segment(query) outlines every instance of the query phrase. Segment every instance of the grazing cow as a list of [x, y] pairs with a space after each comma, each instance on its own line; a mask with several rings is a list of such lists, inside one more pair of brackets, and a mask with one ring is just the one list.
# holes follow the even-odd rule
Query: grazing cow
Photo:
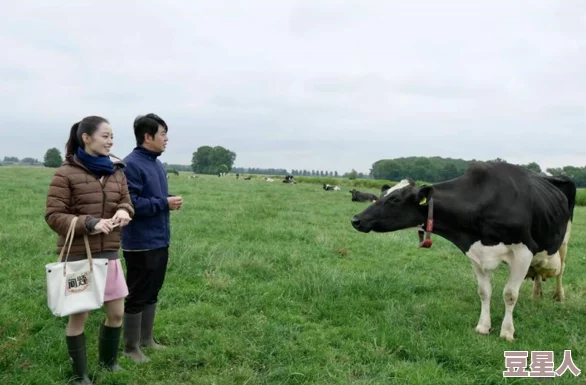
[[361, 192], [355, 189], [349, 191], [352, 195], [352, 201], [361, 202], [376, 202], [379, 198], [374, 194]]
[[563, 301], [565, 297], [562, 282], [572, 224], [576, 192], [576, 185], [568, 178], [543, 176], [518, 166], [505, 163], [479, 162], [470, 166], [463, 176], [447, 181], [428, 186], [417, 187], [412, 180], [404, 180], [386, 192], [380, 200], [352, 218], [351, 223], [356, 230], [363, 232], [389, 232], [426, 225], [426, 239], [420, 246], [431, 247], [430, 233], [434, 233], [448, 240], [470, 258], [477, 279], [481, 310], [476, 332], [486, 336], [491, 328], [490, 305], [492, 291], [491, 272], [503, 262], [509, 265], [509, 276], [503, 292], [505, 312], [501, 327], [500, 337], [510, 341], [514, 340], [513, 311], [517, 301], [520, 287], [525, 278], [533, 278], [533, 298], [541, 296], [541, 279], [555, 276], [557, 281], [554, 296], [556, 300]]
[[327, 184], [323, 184], [323, 189], [327, 191], [338, 191], [342, 189], [340, 187], [336, 185], [337, 186]]

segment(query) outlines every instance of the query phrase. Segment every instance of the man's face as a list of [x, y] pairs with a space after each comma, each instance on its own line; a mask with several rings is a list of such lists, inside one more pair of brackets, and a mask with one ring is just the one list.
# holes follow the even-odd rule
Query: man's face
[[159, 125], [158, 130], [153, 139], [152, 137], [145, 133], [145, 142], [150, 150], [157, 152], [161, 152], [161, 153], [165, 151], [168, 139], [167, 132], [165, 128], [161, 125]]

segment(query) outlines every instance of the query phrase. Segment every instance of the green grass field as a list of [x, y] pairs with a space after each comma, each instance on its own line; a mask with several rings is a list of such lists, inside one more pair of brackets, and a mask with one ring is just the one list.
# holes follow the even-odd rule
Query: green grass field
[[[477, 336], [474, 331], [480, 310], [476, 281], [469, 260], [445, 240], [435, 237], [432, 250], [418, 249], [417, 233], [362, 234], [352, 229], [349, 218], [367, 205], [351, 201], [347, 185], [340, 191], [324, 192], [319, 184], [286, 184], [202, 176], [189, 180], [186, 173], [169, 179], [171, 193], [184, 196], [184, 209], [172, 213], [172, 237], [171, 258], [166, 282], [160, 297], [160, 311], [154, 332], [170, 349], [158, 352], [146, 351], [152, 361], [140, 366], [120, 357], [125, 373], [107, 373], [97, 368], [97, 334], [103, 311], [93, 311], [86, 326], [91, 376], [95, 384], [431, 384], [515, 384], [536, 383], [538, 379], [503, 378], [505, 350], [554, 350], [556, 369], [561, 363], [564, 349], [571, 349], [576, 366], [586, 371], [586, 208], [577, 207], [564, 281], [567, 301], [560, 304], [551, 300], [555, 279], [544, 283], [544, 299], [531, 300], [531, 281], [524, 282], [515, 312], [516, 341], [510, 344], [498, 338], [504, 311], [502, 290], [509, 270], [503, 265], [493, 274], [492, 329], [490, 336]], [[43, 220], [46, 194], [53, 169], [1, 167], [0, 172], [0, 218], [0, 384], [66, 384], [71, 372], [67, 358], [64, 334], [67, 318], [55, 318], [47, 308], [44, 264], [55, 261], [55, 235]], [[569, 371], [551, 384], [585, 384], [586, 372], [575, 378]]]

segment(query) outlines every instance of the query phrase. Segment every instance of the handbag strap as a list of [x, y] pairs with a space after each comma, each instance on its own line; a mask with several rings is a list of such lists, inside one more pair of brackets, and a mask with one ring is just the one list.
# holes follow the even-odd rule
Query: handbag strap
[[90, 270], [90, 272], [93, 272], [93, 261], [90, 247], [88, 237], [85, 233], [83, 236], [86, 249], [87, 258], [89, 262]]
[[[74, 217], [71, 222], [67, 233], [64, 245], [59, 255], [58, 262], [61, 262], [63, 259], [63, 254], [67, 246], [67, 252], [65, 258], [65, 264], [63, 270], [63, 275], [66, 276], [66, 267], [67, 261], [73, 241], [75, 232], [75, 228], [78, 218], [79, 217]], [[89, 243], [88, 237], [85, 233], [83, 236], [86, 250], [87, 258], [89, 262], [90, 272], [93, 272], [93, 261], [91, 253], [91, 249]]]
[[66, 235], [65, 241], [61, 251], [57, 262], [61, 262], [62, 260], [65, 249], [67, 248], [66, 261], [69, 254], [70, 250], [73, 240], [75, 231], [75, 227], [78, 219], [78, 217], [73, 217], [70, 223], [67, 234]]

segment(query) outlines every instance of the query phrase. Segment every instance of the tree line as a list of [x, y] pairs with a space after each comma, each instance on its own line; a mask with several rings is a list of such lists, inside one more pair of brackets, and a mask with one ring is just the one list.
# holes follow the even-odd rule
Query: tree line
[[[406, 178], [435, 183], [455, 178], [464, 174], [470, 164], [478, 161], [474, 159], [470, 160], [436, 157], [401, 157], [403, 158], [386, 159], [378, 160], [373, 164], [369, 175], [373, 178], [397, 181]], [[561, 168], [548, 168], [544, 171], [555, 176], [565, 176], [569, 177], [576, 183], [578, 187], [586, 187], [586, 167], [565, 166]], [[535, 162], [531, 162], [519, 165], [538, 173], [544, 173], [539, 164]], [[490, 160], [497, 162], [507, 162], [506, 160], [499, 158]]]
[[[46, 162], [42, 162], [35, 158], [27, 157], [20, 159], [17, 157], [9, 156], [5, 156], [0, 162], [0, 166], [16, 165], [37, 166], [41, 166], [52, 167], [50, 162], [47, 166]], [[62, 163], [60, 161], [59, 165]]]
[[[320, 170], [292, 169], [291, 172], [283, 168], [257, 168], [235, 167], [236, 153], [221, 146], [209, 146], [205, 145], [198, 148], [192, 155], [192, 161], [191, 165], [172, 164], [164, 163], [165, 169], [206, 174], [217, 174], [223, 172], [246, 174], [283, 175], [329, 177], [340, 177], [352, 179], [373, 179], [397, 181], [407, 178], [431, 183], [435, 183], [455, 178], [464, 174], [470, 164], [478, 160], [467, 160], [456, 158], [430, 157], [405, 157], [389, 159], [382, 159], [374, 162], [368, 174], [361, 173], [353, 169], [340, 175], [338, 171]], [[0, 165], [29, 165], [51, 167], [59, 167], [63, 161], [61, 153], [57, 148], [51, 148], [46, 152], [42, 163], [37, 159], [28, 157], [20, 159], [13, 156], [6, 156], [0, 161]], [[568, 166], [556, 168], [546, 168], [546, 172], [555, 176], [568, 176], [580, 187], [586, 187], [586, 167]], [[544, 173], [539, 164], [535, 162], [520, 165], [537, 173]], [[507, 162], [503, 159], [498, 158], [491, 160], [498, 162]]]
[[17, 157], [11, 157], [5, 156], [1, 162], [0, 160], [0, 165], [22, 165], [37, 166], [41, 166], [44, 164], [41, 162], [37, 159], [29, 157], [27, 157], [20, 159]]

